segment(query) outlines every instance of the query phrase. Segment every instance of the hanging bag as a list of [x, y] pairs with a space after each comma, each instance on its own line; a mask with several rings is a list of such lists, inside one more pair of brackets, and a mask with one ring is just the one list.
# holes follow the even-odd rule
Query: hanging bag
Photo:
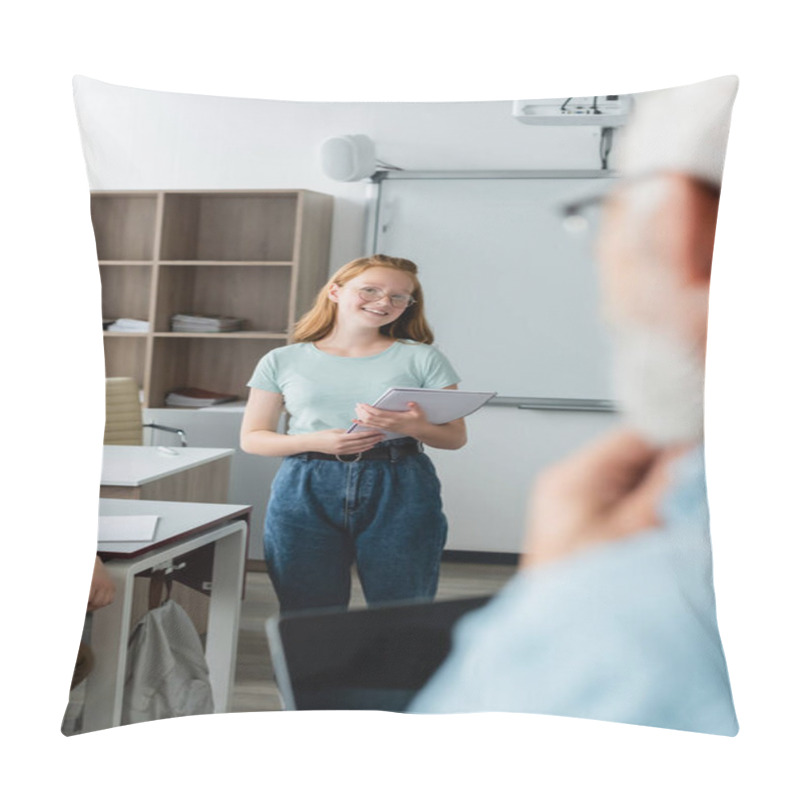
[[130, 638], [122, 714], [122, 724], [215, 712], [208, 668], [201, 640], [190, 618], [181, 606], [169, 598], [169, 581], [166, 601], [158, 605], [165, 578], [153, 576], [150, 593], [150, 611], [139, 621]]

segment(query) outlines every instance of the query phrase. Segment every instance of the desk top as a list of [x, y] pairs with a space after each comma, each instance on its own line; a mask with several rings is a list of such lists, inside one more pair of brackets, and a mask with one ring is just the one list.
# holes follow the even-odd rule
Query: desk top
[[98, 542], [97, 551], [101, 557], [112, 558], [131, 558], [163, 545], [210, 529], [231, 521], [248, 519], [252, 506], [226, 504], [136, 500], [104, 498], [99, 499], [99, 516], [130, 515], [155, 515], [159, 517], [154, 538], [150, 541], [120, 542]]
[[232, 456], [234, 450], [230, 448], [208, 448], [186, 447], [165, 448], [156, 446], [116, 445], [104, 445], [102, 462], [101, 485], [108, 486], [137, 487], [209, 462]]

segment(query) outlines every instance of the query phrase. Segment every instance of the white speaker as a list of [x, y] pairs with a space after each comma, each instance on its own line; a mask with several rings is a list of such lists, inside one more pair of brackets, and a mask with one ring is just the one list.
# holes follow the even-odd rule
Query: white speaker
[[327, 139], [321, 146], [321, 162], [324, 173], [330, 178], [340, 181], [355, 181], [370, 177], [377, 171], [377, 165], [375, 144], [368, 136], [361, 134], [339, 136]]

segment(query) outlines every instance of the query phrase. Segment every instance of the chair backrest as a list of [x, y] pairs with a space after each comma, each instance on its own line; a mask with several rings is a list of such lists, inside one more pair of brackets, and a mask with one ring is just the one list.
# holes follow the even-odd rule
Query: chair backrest
[[106, 378], [106, 411], [104, 437], [104, 444], [129, 445], [143, 445], [142, 418], [142, 411], [137, 383], [133, 378], [123, 377]]

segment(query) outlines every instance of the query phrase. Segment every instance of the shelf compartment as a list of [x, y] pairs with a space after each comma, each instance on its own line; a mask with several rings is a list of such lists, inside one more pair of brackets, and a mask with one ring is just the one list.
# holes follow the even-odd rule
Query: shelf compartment
[[147, 336], [140, 334], [127, 334], [111, 335], [107, 334], [103, 336], [105, 363], [105, 377], [131, 377], [135, 379], [141, 391], [145, 383], [147, 350]]
[[[279, 333], [287, 332], [289, 321], [288, 299], [291, 286], [291, 269], [288, 265], [264, 267], [236, 264], [186, 265], [160, 264], [158, 276], [158, 304], [155, 316], [155, 332], [170, 332], [170, 317], [177, 313], [213, 314], [243, 318], [245, 331], [257, 331]], [[223, 334], [229, 337], [237, 332]]]
[[160, 258], [164, 261], [293, 261], [298, 202], [297, 192], [260, 193], [212, 192], [208, 193], [166, 193], [164, 199], [164, 211]]
[[150, 299], [152, 276], [152, 266], [145, 264], [104, 264], [100, 265], [102, 307], [102, 319], [117, 319], [122, 317], [146, 320], [150, 319]]
[[[148, 332], [105, 331], [103, 339], [108, 376], [133, 376], [143, 390], [146, 406], [163, 407], [166, 391], [185, 385], [247, 397], [246, 384], [263, 353], [289, 343], [291, 324], [310, 307], [318, 290], [327, 281], [333, 197], [304, 190], [153, 190], [92, 191], [91, 208], [102, 286], [102, 314], [105, 319], [133, 318], [149, 321]], [[221, 333], [170, 332], [170, 316], [184, 312], [230, 316], [244, 319], [244, 330]]]
[[284, 332], [254, 331], [236, 331], [232, 332], [221, 333], [213, 332], [209, 333], [201, 332], [161, 332], [153, 334], [156, 338], [174, 339], [177, 338], [204, 338], [264, 340], [279, 340], [284, 342], [288, 341], [288, 334]]
[[229, 265], [259, 267], [291, 267], [294, 262], [288, 261], [231, 261], [209, 260], [205, 261], [193, 260], [160, 260], [159, 263], [166, 266], [189, 266], [193, 267], [204, 266], [224, 266]]
[[158, 198], [157, 193], [121, 193], [105, 194], [101, 192], [91, 194], [91, 217], [94, 230], [98, 257], [99, 261], [152, 261], [155, 257], [155, 245]]
[[268, 351], [284, 344], [279, 340], [267, 340], [262, 338], [229, 340], [221, 336], [210, 337], [156, 336], [153, 340], [153, 348], [150, 391], [147, 400], [148, 407], [165, 407], [164, 397], [172, 389], [183, 387], [194, 387], [217, 392], [237, 395], [241, 399], [246, 399], [249, 391], [247, 385], [260, 358]]

